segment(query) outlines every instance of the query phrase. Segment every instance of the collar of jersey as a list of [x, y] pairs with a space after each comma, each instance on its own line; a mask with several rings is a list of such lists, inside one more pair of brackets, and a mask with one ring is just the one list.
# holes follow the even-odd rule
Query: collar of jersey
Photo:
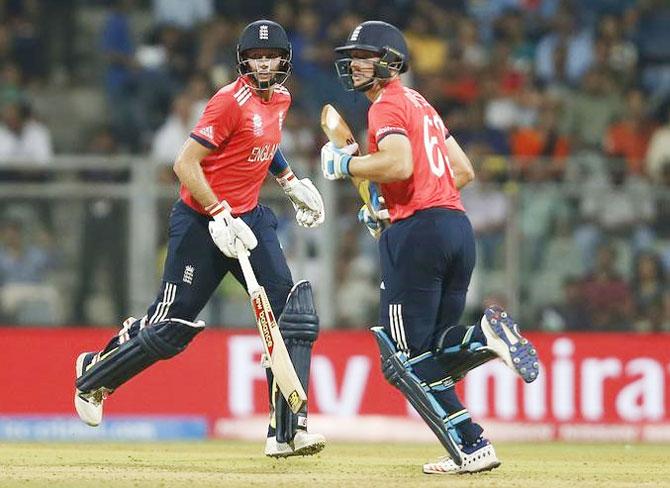
[[275, 96], [275, 91], [274, 89], [271, 98], [266, 101], [258, 94], [258, 90], [253, 86], [251, 82], [247, 82], [245, 79], [246, 75], [238, 76], [238, 80], [242, 85], [247, 86], [250, 90], [252, 94], [252, 98], [256, 98], [260, 103], [267, 104], [271, 102]]

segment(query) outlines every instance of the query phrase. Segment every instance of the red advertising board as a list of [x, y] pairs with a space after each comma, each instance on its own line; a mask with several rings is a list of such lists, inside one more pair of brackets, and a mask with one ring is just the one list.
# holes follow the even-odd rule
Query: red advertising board
[[[589, 429], [591, 434], [616, 426], [623, 428], [629, 438], [670, 438], [670, 335], [598, 334], [553, 335], [536, 333], [528, 336], [536, 344], [541, 361], [541, 376], [532, 385], [526, 385], [497, 360], [472, 371], [458, 387], [465, 403], [475, 418], [499, 427], [522, 424], [541, 428], [539, 438], [578, 438], [581, 434], [574, 428]], [[260, 366], [261, 342], [253, 331], [207, 330], [196, 338], [186, 351], [173, 359], [156, 364], [113, 394], [105, 406], [106, 414], [161, 415], [202, 415], [213, 425], [218, 419], [240, 419], [268, 413], [264, 370]], [[0, 415], [41, 414], [73, 414], [74, 360], [81, 351], [99, 349], [115, 331], [109, 329], [44, 329], [0, 328]], [[371, 334], [365, 331], [324, 331], [316, 344], [310, 386], [310, 412], [324, 415], [350, 417], [381, 415], [415, 418], [403, 397], [385, 382], [379, 368], [377, 347]]]

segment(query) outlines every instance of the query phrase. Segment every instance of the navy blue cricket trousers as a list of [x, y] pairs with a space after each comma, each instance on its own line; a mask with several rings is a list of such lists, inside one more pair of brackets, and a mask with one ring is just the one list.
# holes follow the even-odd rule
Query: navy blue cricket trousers
[[[209, 217], [200, 214], [189, 207], [180, 200], [174, 205], [170, 216], [168, 248], [160, 290], [154, 302], [147, 311], [148, 323], [157, 323], [169, 318], [175, 318], [194, 321], [226, 274], [230, 271], [242, 285], [246, 285], [239, 262], [235, 259], [226, 257], [214, 243], [208, 229]], [[272, 210], [262, 204], [240, 216], [253, 231], [258, 241], [258, 246], [251, 251], [250, 262], [260, 285], [264, 286], [275, 315], [280, 316], [293, 283], [290, 271], [276, 235], [277, 219]]]
[[407, 218], [396, 222], [381, 234], [379, 245], [382, 282], [380, 293], [380, 322], [399, 348], [412, 357], [433, 349], [434, 344], [440, 333], [450, 326], [457, 325], [464, 310], [466, 295], [475, 263], [475, 239], [470, 221], [464, 212], [445, 208], [432, 208], [419, 211]]

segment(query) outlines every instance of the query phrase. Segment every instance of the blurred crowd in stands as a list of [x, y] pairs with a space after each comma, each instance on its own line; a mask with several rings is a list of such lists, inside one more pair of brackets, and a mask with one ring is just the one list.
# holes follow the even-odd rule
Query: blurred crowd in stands
[[[236, 38], [246, 22], [266, 16], [284, 25], [293, 47], [293, 73], [287, 85], [293, 95], [293, 106], [284, 129], [283, 149], [300, 173], [316, 175], [320, 144], [324, 143], [317, 117], [324, 102], [336, 104], [357, 131], [365, 130], [367, 101], [360, 94], [344, 93], [335, 75], [333, 47], [340, 45], [359, 22], [373, 18], [389, 21], [403, 29], [411, 51], [411, 71], [404, 81], [422, 92], [443, 115], [447, 127], [474, 161], [478, 179], [462, 193], [478, 237], [478, 266], [472, 289], [474, 318], [487, 300], [504, 301], [509, 265], [520, 269], [522, 315], [531, 327], [549, 330], [613, 330], [670, 331], [670, 4], [663, 0], [331, 0], [70, 0], [58, 1], [0, 0], [0, 161], [15, 158], [43, 165], [56, 153], [139, 154], [166, 163], [160, 181], [173, 182], [169, 166], [213, 91], [236, 78]], [[375, 320], [377, 276], [375, 245], [355, 221], [357, 203], [350, 199], [340, 203], [341, 246], [338, 266], [340, 326], [363, 326]], [[16, 279], [35, 282], [59, 261], [46, 236], [35, 247], [21, 242], [21, 224], [6, 211], [0, 251], [0, 284]], [[54, 137], [67, 113], [49, 114], [49, 92], [78, 100], [91, 91], [100, 102], [76, 138]], [[105, 215], [120, 223], [119, 208], [103, 208], [94, 200], [86, 218]], [[85, 321], [80, 296], [69, 320]], [[283, 215], [284, 238], [290, 243], [292, 215]]]

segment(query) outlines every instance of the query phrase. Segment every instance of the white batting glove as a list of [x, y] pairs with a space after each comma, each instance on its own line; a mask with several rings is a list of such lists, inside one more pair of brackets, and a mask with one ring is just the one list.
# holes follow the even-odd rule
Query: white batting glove
[[351, 177], [349, 170], [349, 164], [353, 154], [358, 153], [358, 144], [356, 143], [340, 148], [335, 147], [332, 142], [328, 142], [321, 148], [321, 167], [325, 178], [331, 180], [341, 179]]
[[389, 211], [385, 208], [375, 212], [371, 213], [367, 206], [363, 204], [358, 213], [358, 220], [365, 225], [368, 231], [375, 239], [379, 239], [382, 232], [387, 225], [390, 218]]
[[358, 220], [365, 225], [370, 234], [376, 239], [379, 239], [383, 230], [390, 224], [390, 212], [386, 207], [384, 198], [381, 194], [378, 185], [372, 182], [368, 182], [368, 188], [370, 196], [370, 204], [372, 211], [364, 204], [358, 212]]
[[206, 209], [214, 219], [209, 222], [209, 231], [213, 240], [217, 246], [225, 256], [236, 259], [238, 256], [235, 243], [235, 239], [240, 239], [244, 246], [248, 255], [258, 244], [257, 239], [248, 225], [240, 218], [233, 218], [230, 212], [227, 202], [223, 201], [208, 207]]
[[292, 203], [296, 212], [296, 219], [299, 225], [309, 228], [314, 228], [324, 222], [325, 218], [325, 210], [323, 200], [319, 192], [309, 178], [297, 179], [290, 169], [288, 173], [277, 180]]

